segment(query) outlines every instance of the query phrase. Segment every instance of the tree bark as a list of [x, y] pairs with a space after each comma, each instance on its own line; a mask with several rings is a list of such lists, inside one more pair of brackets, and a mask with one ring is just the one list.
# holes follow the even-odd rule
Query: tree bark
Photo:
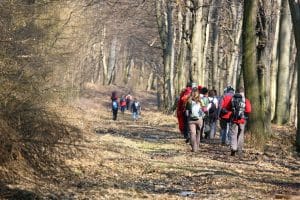
[[279, 43], [279, 60], [277, 80], [277, 89], [275, 115], [274, 122], [281, 125], [289, 122], [289, 98], [290, 100], [289, 91], [290, 87], [289, 86], [289, 75], [290, 57], [291, 31], [291, 19], [289, 15], [289, 9], [288, 0], [282, 0], [282, 13], [280, 22]]
[[[271, 59], [270, 80], [270, 94], [271, 114], [271, 119], [274, 119], [275, 114], [276, 102], [276, 94], [277, 90], [276, 89], [277, 85], [277, 81], [278, 63], [278, 51], [279, 37], [280, 23], [281, 15], [281, 11], [278, 7], [277, 13], [276, 11], [277, 16], [275, 30], [273, 44], [272, 51], [271, 55], [272, 55]], [[278, 6], [279, 8], [281, 5], [281, 0], [277, 0]]]
[[106, 29], [107, 28], [103, 27], [102, 34], [102, 36], [100, 44], [100, 62], [102, 62], [103, 70], [103, 82], [102, 80], [103, 85], [107, 84], [108, 69], [106, 61], [105, 44], [106, 33]]
[[244, 1], [244, 5], [243, 34], [243, 59], [242, 64], [244, 81], [246, 96], [248, 98], [251, 100], [252, 108], [252, 112], [250, 115], [250, 119], [248, 123], [249, 130], [254, 136], [254, 140], [256, 141], [256, 145], [260, 146], [264, 145], [267, 137], [267, 133], [265, 129], [264, 123], [265, 123], [263, 116], [263, 110], [261, 105], [259, 85], [257, 73], [256, 52], [256, 30], [255, 30], [257, 19], [257, 1], [255, 0], [253, 1]]
[[116, 51], [117, 39], [114, 37], [112, 40], [110, 48], [109, 60], [108, 71], [108, 82], [107, 84], [109, 85], [113, 83], [113, 77], [115, 72], [116, 62]]
[[296, 68], [297, 70], [297, 98], [297, 125], [296, 142], [296, 146], [298, 151], [300, 151], [300, 122], [299, 118], [300, 114], [300, 100], [299, 96], [300, 92], [300, 76], [299, 78], [300, 70], [300, 1], [298, 0], [289, 0], [289, 2], [291, 13], [294, 31], [295, 40], [297, 51], [296, 58], [296, 62], [295, 62], [297, 66]]
[[203, 80], [204, 72], [202, 64], [203, 64], [202, 60], [203, 56], [203, 39], [202, 34], [203, 30], [202, 25], [202, 17], [203, 13], [202, 8], [203, 0], [193, 0], [193, 9], [194, 9], [192, 22], [193, 21], [192, 31], [191, 48], [191, 62], [190, 67], [192, 68], [190, 71], [189, 78], [190, 76], [190, 81], [197, 82], [198, 84], [202, 84]]

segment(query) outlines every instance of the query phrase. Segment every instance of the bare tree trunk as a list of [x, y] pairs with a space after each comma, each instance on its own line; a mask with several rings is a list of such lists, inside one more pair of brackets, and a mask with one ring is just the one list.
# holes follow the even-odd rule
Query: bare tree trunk
[[235, 89], [237, 85], [237, 77], [239, 77], [238, 64], [239, 64], [240, 54], [241, 41], [242, 27], [242, 22], [243, 24], [242, 17], [242, 6], [238, 4], [235, 4], [238, 6], [232, 6], [233, 12], [235, 16], [234, 21], [235, 26], [234, 30], [236, 30], [236, 32], [234, 36], [235, 39], [234, 40], [233, 48], [230, 60], [229, 69], [229, 82], [227, 82], [227, 84], [232, 85]]
[[176, 32], [175, 27], [173, 22], [174, 8], [172, 1], [169, 1], [168, 4], [168, 12], [167, 16], [168, 20], [168, 52], [170, 61], [169, 62], [169, 74], [167, 88], [168, 86], [168, 108], [169, 110], [172, 106], [174, 101], [175, 94], [174, 85], [174, 76], [175, 56], [175, 48], [176, 36]]
[[289, 111], [289, 79], [290, 53], [291, 31], [291, 19], [289, 15], [289, 9], [288, 0], [282, 0], [282, 12], [280, 26], [280, 34], [279, 39], [280, 37], [279, 46], [279, 62], [277, 80], [277, 94], [276, 103], [274, 123], [278, 124], [285, 124], [290, 120], [288, 115]]
[[246, 95], [251, 101], [253, 110], [250, 116], [250, 119], [248, 123], [249, 127], [249, 131], [253, 134], [257, 145], [260, 146], [264, 145], [267, 137], [267, 133], [265, 129], [265, 122], [263, 116], [263, 111], [260, 99], [259, 81], [257, 75], [256, 52], [256, 30], [255, 30], [257, 18], [257, 1], [244, 1], [244, 8], [243, 31], [244, 29], [243, 38], [243, 61], [242, 65], [243, 69], [243, 73]]
[[154, 74], [152, 70], [148, 78], [146, 90], [149, 91], [152, 89], [153, 80], [154, 78]]
[[102, 82], [104, 86], [107, 83], [108, 79], [108, 69], [106, 61], [106, 57], [105, 46], [104, 47], [105, 43], [106, 33], [106, 28], [104, 27], [103, 26], [102, 35], [100, 46], [100, 61], [102, 62], [103, 68], [103, 80]]
[[[180, 45], [180, 53], [178, 57], [178, 63], [177, 61], [178, 69], [178, 84], [177, 91], [179, 94], [181, 90], [186, 84], [186, 74], [188, 73], [184, 73], [187, 71], [187, 62], [186, 58], [188, 53], [188, 46], [190, 43], [189, 38], [190, 40], [190, 27], [191, 13], [189, 9], [187, 8], [186, 7], [185, 12], [180, 12], [183, 16], [179, 17], [182, 18], [183, 18], [182, 25], [182, 35]], [[187, 6], [189, 6], [189, 2], [187, 2]]]
[[[278, 55], [279, 35], [281, 14], [281, 10], [279, 8], [276, 13], [278, 17], [277, 16], [275, 31], [272, 50], [271, 64], [270, 75], [271, 76], [270, 81], [270, 94], [271, 114], [271, 119], [273, 119], [275, 115], [276, 101], [277, 76], [278, 68]], [[278, 6], [278, 7], [281, 6], [281, 0], [277, 0]]]
[[192, 37], [191, 42], [191, 62], [190, 66], [192, 69], [189, 76], [191, 81], [195, 82], [199, 83], [197, 84], [203, 83], [204, 70], [203, 69], [203, 60], [202, 62], [203, 54], [203, 42], [202, 31], [203, 33], [202, 26], [202, 17], [203, 13], [202, 8], [203, 0], [193, 0], [193, 6], [194, 10], [193, 15]]
[[115, 74], [116, 60], [116, 51], [117, 39], [115, 36], [112, 40], [110, 48], [109, 60], [108, 71], [108, 85], [112, 84], [113, 80], [114, 72]]
[[300, 92], [300, 76], [299, 78], [300, 72], [300, 4], [299, 0], [289, 0], [289, 2], [291, 13], [294, 31], [295, 40], [297, 51], [296, 57], [297, 81], [297, 124], [296, 143], [297, 150], [300, 152], [300, 122], [299, 118], [300, 114], [300, 100], [299, 96]]
[[210, 89], [211, 87], [211, 81], [209, 81], [210, 77], [211, 77], [211, 73], [209, 73], [213, 70], [208, 65], [210, 59], [208, 57], [209, 53], [209, 45], [213, 42], [212, 39], [212, 33], [213, 35], [212, 28], [212, 23], [216, 23], [213, 20], [216, 8], [216, 0], [211, 0], [207, 18], [205, 32], [205, 41], [203, 51], [203, 55], [202, 64], [204, 69], [202, 73], [205, 73], [206, 75], [203, 80], [202, 84], [205, 85], [207, 85]]
[[292, 74], [290, 75], [291, 79], [291, 83], [290, 86], [291, 86], [289, 94], [290, 98], [289, 102], [290, 108], [289, 107], [290, 111], [289, 116], [291, 124], [296, 122], [297, 108], [297, 67], [297, 62], [295, 62], [293, 66]]

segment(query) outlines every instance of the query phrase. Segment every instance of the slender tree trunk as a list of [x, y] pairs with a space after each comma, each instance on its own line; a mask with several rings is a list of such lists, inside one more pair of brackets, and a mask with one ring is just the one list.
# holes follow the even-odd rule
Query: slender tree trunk
[[242, 63], [244, 82], [245, 87], [246, 95], [251, 101], [252, 107], [253, 109], [248, 123], [249, 127], [249, 131], [253, 134], [257, 145], [260, 146], [264, 145], [267, 137], [267, 133], [265, 130], [263, 114], [263, 110], [261, 105], [260, 96], [259, 84], [257, 75], [256, 52], [256, 30], [255, 30], [257, 18], [257, 4], [256, 0], [252, 1], [244, 1], [244, 8], [243, 31], [244, 29], [243, 38], [243, 59]]
[[300, 152], [300, 122], [299, 118], [300, 114], [300, 100], [299, 96], [300, 92], [300, 49], [300, 1], [298, 0], [289, 0], [289, 2], [291, 13], [294, 31], [295, 40], [297, 51], [296, 58], [296, 62], [295, 62], [297, 66], [296, 68], [297, 70], [297, 92], [298, 96], [297, 101], [297, 125], [296, 142], [296, 146], [298, 151]]
[[102, 62], [103, 70], [103, 80], [102, 82], [104, 86], [107, 83], [108, 69], [106, 61], [105, 45], [106, 32], [106, 28], [104, 27], [103, 26], [102, 35], [102, 36], [100, 44], [100, 62]]
[[193, 3], [194, 10], [193, 17], [192, 35], [191, 44], [191, 64], [190, 66], [192, 69], [189, 76], [191, 81], [196, 82], [199, 84], [203, 83], [203, 75], [204, 73], [202, 64], [203, 64], [202, 60], [203, 56], [203, 44], [202, 31], [203, 33], [202, 26], [202, 17], [203, 13], [202, 8], [203, 0], [194, 0]]
[[163, 50], [163, 84], [158, 83], [157, 86], [163, 87], [162, 88], [163, 103], [164, 108], [168, 108], [168, 97], [167, 93], [168, 91], [167, 87], [169, 74], [170, 55], [168, 51], [168, 16], [167, 18], [168, 13], [166, 10], [166, 4], [164, 0], [156, 0], [156, 15], [158, 28], [161, 42]]
[[167, 83], [168, 93], [168, 110], [172, 107], [174, 100], [175, 95], [174, 84], [174, 76], [175, 56], [175, 48], [176, 36], [176, 32], [175, 27], [173, 22], [174, 8], [172, 1], [169, 1], [168, 4], [167, 9], [168, 33], [168, 48], [167, 46], [170, 61], [169, 62], [169, 75]]
[[152, 89], [153, 80], [154, 78], [154, 74], [152, 70], [148, 78], [146, 90], [149, 91]]
[[[271, 55], [272, 55], [271, 59], [271, 63], [270, 76], [271, 76], [270, 81], [270, 95], [271, 113], [271, 119], [273, 120], [275, 115], [276, 101], [277, 76], [278, 68], [278, 53], [279, 37], [280, 23], [281, 15], [281, 11], [278, 7], [277, 13], [276, 11], [277, 16], [275, 30], [272, 51]], [[279, 8], [281, 5], [281, 0], [277, 0], [278, 6]]]
[[289, 77], [290, 55], [291, 32], [291, 19], [289, 13], [289, 9], [288, 0], [282, 0], [282, 12], [280, 26], [280, 34], [279, 39], [280, 37], [279, 46], [279, 62], [277, 80], [277, 93], [276, 102], [275, 115], [274, 122], [281, 125], [289, 122], [289, 98], [290, 100], [289, 91]]
[[232, 53], [231, 56], [229, 67], [229, 77], [230, 83], [226, 83], [228, 84], [232, 84], [232, 85], [235, 89], [237, 85], [237, 77], [239, 76], [238, 67], [240, 56], [241, 39], [242, 31], [242, 23], [243, 25], [242, 16], [242, 6], [238, 5], [240, 4], [235, 4], [238, 6], [232, 6], [232, 8], [236, 16], [234, 20], [235, 20], [235, 26], [234, 30], [236, 30], [236, 35], [233, 36], [235, 36]]
[[216, 23], [216, 20], [214, 20], [215, 13], [216, 8], [217, 4], [216, 6], [217, 1], [215, 0], [211, 0], [207, 18], [205, 32], [205, 42], [203, 50], [203, 55], [202, 64], [204, 69], [202, 73], [206, 73], [205, 74], [202, 84], [206, 85], [210, 88], [212, 87], [210, 79], [212, 76], [212, 67], [209, 67], [208, 63], [210, 62], [210, 58], [208, 58], [211, 54], [209, 51], [211, 48], [208, 47], [213, 43], [212, 38], [212, 34], [214, 34], [212, 29], [213, 25], [213, 23]]
[[183, 13], [182, 8], [180, 4], [179, 7], [178, 19], [179, 29], [179, 38], [180, 44], [179, 48], [180, 48], [177, 65], [177, 80], [178, 82], [176, 91], [178, 95], [184, 86], [186, 81], [185, 78], [186, 65], [187, 47], [187, 43], [189, 27], [190, 19], [190, 15], [188, 11], [188, 9], [184, 12]]
[[109, 58], [108, 73], [108, 85], [112, 84], [113, 80], [114, 73], [115, 73], [116, 57], [116, 51], [117, 39], [114, 37], [111, 43]]

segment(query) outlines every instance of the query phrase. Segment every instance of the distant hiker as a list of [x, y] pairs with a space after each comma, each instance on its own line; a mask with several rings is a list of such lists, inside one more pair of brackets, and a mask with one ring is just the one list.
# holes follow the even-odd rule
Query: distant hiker
[[183, 135], [187, 143], [189, 140], [189, 129], [188, 118], [186, 115], [186, 104], [189, 98], [192, 91], [192, 89], [189, 84], [187, 86], [181, 93], [178, 100], [177, 106], [177, 110], [176, 112], [178, 120], [179, 128], [180, 131]]
[[132, 97], [130, 93], [128, 93], [125, 98], [126, 100], [126, 109], [129, 110], [131, 109]]
[[224, 93], [223, 98], [222, 96], [219, 106], [220, 104], [220, 121], [221, 131], [220, 136], [221, 134], [221, 140], [222, 144], [224, 144], [229, 145], [231, 141], [230, 125], [231, 125], [230, 119], [232, 112], [233, 111], [228, 110], [227, 107], [230, 104], [232, 96], [234, 95], [234, 88], [230, 86], [228, 86], [224, 89]]
[[209, 139], [213, 139], [215, 137], [216, 131], [216, 125], [218, 118], [218, 100], [216, 96], [216, 92], [215, 90], [211, 90], [210, 89], [208, 98], [209, 102], [207, 109], [208, 109], [208, 121], [210, 128], [210, 130]]
[[126, 108], [126, 102], [125, 95], [122, 95], [121, 99], [120, 97], [120, 109], [122, 113], [123, 115]]
[[118, 99], [114, 98], [112, 98], [112, 108], [113, 120], [116, 120], [117, 118], [118, 111], [119, 107]]
[[192, 149], [193, 152], [196, 152], [198, 150], [200, 142], [200, 131], [196, 131], [201, 129], [203, 123], [203, 119], [202, 118], [204, 114], [201, 108], [200, 98], [199, 93], [197, 88], [196, 88], [194, 89], [193, 90], [191, 96], [188, 101], [186, 107], [186, 116], [187, 116], [189, 120], [188, 121], [190, 133], [190, 142]]
[[141, 106], [139, 101], [135, 98], [133, 102], [132, 103], [131, 108], [133, 120], [136, 121], [139, 117], [141, 113]]
[[245, 98], [244, 92], [244, 88], [240, 87], [237, 91], [237, 93], [233, 95], [228, 103], [229, 104], [224, 105], [227, 110], [231, 112], [230, 120], [232, 124], [231, 125], [231, 156], [235, 156], [236, 152], [241, 153], [242, 153], [243, 146], [244, 142], [244, 132], [246, 120], [246, 115], [248, 115], [251, 111], [251, 104], [249, 100]]

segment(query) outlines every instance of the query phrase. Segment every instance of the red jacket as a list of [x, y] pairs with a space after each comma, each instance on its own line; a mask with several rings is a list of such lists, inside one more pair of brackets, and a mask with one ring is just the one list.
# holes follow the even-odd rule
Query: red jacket
[[[221, 108], [222, 109], [226, 109], [227, 111], [227, 113], [223, 115], [221, 113], [221, 118], [226, 119], [228, 119], [229, 120], [232, 114], [232, 106], [231, 104], [232, 96], [225, 96], [222, 103]], [[245, 99], [245, 113], [248, 114], [251, 112], [251, 106], [250, 99], [249, 101], [246, 97]], [[246, 118], [242, 118], [242, 119], [233, 120], [234, 123], [240, 124], [244, 124], [246, 120], [244, 119]]]

